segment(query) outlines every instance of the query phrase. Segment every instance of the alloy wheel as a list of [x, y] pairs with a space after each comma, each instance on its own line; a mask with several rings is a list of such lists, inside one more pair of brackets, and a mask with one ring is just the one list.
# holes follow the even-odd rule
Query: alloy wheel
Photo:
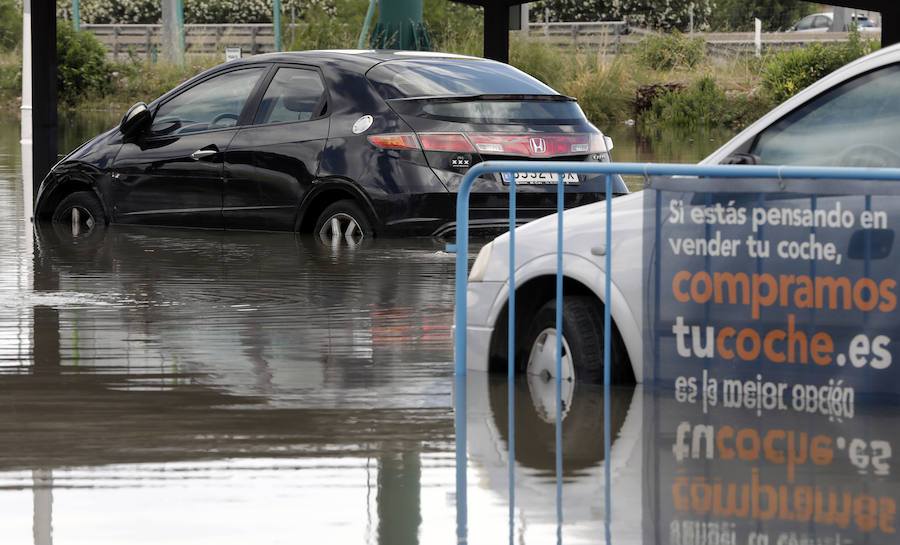
[[334, 246], [339, 246], [343, 240], [350, 246], [356, 246], [360, 244], [365, 236], [356, 219], [352, 216], [346, 213], [341, 212], [333, 215], [324, 222], [319, 232], [319, 236], [323, 242], [329, 242]]

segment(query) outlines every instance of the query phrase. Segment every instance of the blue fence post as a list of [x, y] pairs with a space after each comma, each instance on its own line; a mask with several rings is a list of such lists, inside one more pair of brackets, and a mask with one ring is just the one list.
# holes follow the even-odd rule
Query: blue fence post
[[563, 262], [564, 204], [564, 174], [560, 171], [557, 186], [557, 254], [555, 323], [556, 331], [556, 350], [555, 354], [556, 376], [555, 386], [556, 392], [555, 441], [555, 461], [557, 480], [557, 542], [562, 543], [562, 526], [563, 520], [562, 497], [562, 473], [563, 469], [562, 446], [562, 392], [561, 388], [562, 378], [562, 345], [563, 309], [564, 303], [562, 267]]
[[604, 445], [605, 505], [605, 528], [607, 543], [611, 543], [610, 523], [611, 519], [611, 469], [609, 452], [611, 452], [611, 423], [610, 412], [611, 408], [610, 395], [611, 371], [611, 270], [612, 238], [612, 175], [607, 173], [605, 190], [606, 208], [605, 277], [605, 297], [607, 302], [604, 306]]
[[507, 371], [509, 450], [508, 469], [509, 491], [509, 545], [514, 545], [515, 490], [515, 345], [515, 295], [516, 291], [515, 280], [515, 243], [516, 211], [516, 186], [514, 172], [510, 178], [509, 201], [509, 227], [510, 231], [509, 254], [509, 268], [510, 278], [508, 314], [508, 354]]

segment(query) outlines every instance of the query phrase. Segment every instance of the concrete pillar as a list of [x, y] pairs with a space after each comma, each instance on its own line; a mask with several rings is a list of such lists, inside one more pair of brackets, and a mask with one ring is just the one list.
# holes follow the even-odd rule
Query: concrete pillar
[[882, 25], [882, 47], [900, 43], [900, 5], [896, 4], [890, 5], [885, 4], [881, 9]]
[[835, 6], [833, 9], [833, 18], [831, 31], [836, 32], [844, 32], [848, 30], [851, 22], [851, 9], [846, 7], [841, 7]]
[[184, 65], [184, 51], [183, 18], [182, 2], [179, 0], [162, 0], [162, 16], [163, 48], [164, 54], [172, 64]]
[[509, 58], [509, 9], [508, 5], [502, 4], [489, 4], [484, 6], [484, 57], [503, 62], [508, 62]]
[[[57, 141], [58, 126], [57, 109], [57, 71], [55, 2], [25, 1], [30, 6], [30, 53], [31, 81], [26, 83], [26, 75], [23, 70], [23, 113], [27, 112], [26, 105], [31, 108], [31, 116], [33, 175], [32, 187], [35, 192], [40, 183], [56, 162], [58, 146]], [[26, 129], [23, 119], [23, 141], [26, 141]], [[27, 100], [25, 89], [30, 86]], [[27, 43], [23, 43], [23, 49], [27, 48]], [[23, 50], [23, 63], [26, 56]]]
[[23, 200], [23, 217], [27, 222], [32, 217], [33, 211], [34, 181], [33, 168], [33, 124], [32, 91], [32, 60], [31, 41], [32, 37], [31, 26], [31, 0], [23, 0], [22, 72], [21, 136], [20, 142], [22, 146]]

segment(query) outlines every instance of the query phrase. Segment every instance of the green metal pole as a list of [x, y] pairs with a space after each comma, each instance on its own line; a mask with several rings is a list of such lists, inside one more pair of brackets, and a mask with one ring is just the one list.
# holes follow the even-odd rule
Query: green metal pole
[[369, 6], [367, 12], [362, 30], [360, 34], [358, 42], [357, 49], [363, 49], [365, 44], [365, 39], [368, 34], [370, 24], [374, 14], [374, 10], [377, 0], [370, 0]]
[[379, 0], [379, 19], [372, 34], [370, 41], [373, 47], [377, 49], [431, 50], [432, 43], [423, 22], [423, 13], [422, 0]]
[[274, 0], [273, 16], [274, 32], [274, 48], [276, 52], [282, 51], [281, 15], [281, 0]]
[[80, 30], [80, 17], [79, 0], [72, 0], [72, 16], [75, 30], [78, 31]]

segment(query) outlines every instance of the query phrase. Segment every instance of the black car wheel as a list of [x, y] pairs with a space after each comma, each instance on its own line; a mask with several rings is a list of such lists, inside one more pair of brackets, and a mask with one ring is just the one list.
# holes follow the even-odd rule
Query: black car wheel
[[52, 216], [52, 222], [71, 226], [71, 231], [73, 236], [87, 235], [96, 229], [106, 225], [106, 217], [101, 202], [91, 191], [79, 191], [71, 194], [62, 199], [56, 207]]
[[[603, 361], [604, 357], [603, 316], [601, 307], [593, 298], [585, 296], [564, 297], [562, 316], [562, 379], [597, 384], [603, 382]], [[520, 349], [520, 369], [531, 375], [555, 376], [556, 332], [556, 300], [554, 299], [542, 306], [534, 316], [528, 328], [528, 332]], [[613, 382], [622, 382], [624, 371], [618, 352], [623, 348], [614, 336], [611, 357], [611, 378]]]
[[344, 243], [353, 246], [360, 244], [366, 237], [372, 237], [374, 233], [368, 218], [356, 202], [349, 200], [340, 200], [328, 206], [318, 218], [314, 230], [317, 236], [324, 242], [334, 245]]

